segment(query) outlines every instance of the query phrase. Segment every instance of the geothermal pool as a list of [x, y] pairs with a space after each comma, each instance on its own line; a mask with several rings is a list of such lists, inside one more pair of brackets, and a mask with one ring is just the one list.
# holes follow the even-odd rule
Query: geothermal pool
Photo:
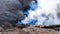
[[[28, 15], [28, 16], [24, 17], [26, 18], [20, 22], [19, 20], [18, 24], [30, 24], [34, 26], [38, 26], [39, 25], [44, 26], [55, 25], [59, 25], [60, 23], [60, 19], [58, 18], [58, 14], [60, 11], [60, 10], [58, 11], [59, 8], [60, 6], [60, 0], [37, 0], [37, 3], [34, 1], [31, 2], [30, 6], [30, 10], [28, 10], [24, 13]], [[58, 8], [58, 3], [59, 5], [59, 6]]]

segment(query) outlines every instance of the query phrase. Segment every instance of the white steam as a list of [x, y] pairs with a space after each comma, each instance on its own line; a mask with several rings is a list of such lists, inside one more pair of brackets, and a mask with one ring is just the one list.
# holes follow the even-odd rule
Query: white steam
[[[29, 5], [33, 8], [30, 9], [35, 8], [37, 9], [33, 10], [29, 10], [29, 14], [28, 17], [25, 17], [25, 20], [20, 21], [24, 24], [27, 24], [31, 22], [29, 21], [36, 19], [38, 21], [33, 25], [39, 25], [46, 26], [58, 24], [57, 13], [56, 9], [57, 11], [57, 4], [59, 4], [60, 2], [60, 0], [37, 0], [38, 4], [37, 2], [37, 7], [34, 6], [36, 5], [31, 5], [33, 6]], [[32, 1], [33, 3], [35, 2], [33, 1]]]

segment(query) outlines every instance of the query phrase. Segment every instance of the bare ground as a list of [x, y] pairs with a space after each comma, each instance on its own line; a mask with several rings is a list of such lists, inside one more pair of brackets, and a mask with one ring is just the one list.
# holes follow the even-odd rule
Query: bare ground
[[5, 31], [1, 31], [0, 34], [60, 34], [60, 31], [55, 31], [57, 30], [52, 29], [40, 28], [30, 26], [26, 28], [20, 29], [21, 28], [17, 28], [9, 29]]

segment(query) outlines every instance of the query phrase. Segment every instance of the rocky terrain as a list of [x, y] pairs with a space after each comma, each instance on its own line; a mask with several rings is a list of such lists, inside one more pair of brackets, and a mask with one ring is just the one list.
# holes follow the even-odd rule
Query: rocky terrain
[[37, 27], [30, 26], [22, 29], [20, 28], [15, 27], [17, 28], [15, 28], [9, 29], [1, 31], [0, 30], [0, 34], [60, 34], [60, 31], [58, 31], [54, 29], [49, 29]]

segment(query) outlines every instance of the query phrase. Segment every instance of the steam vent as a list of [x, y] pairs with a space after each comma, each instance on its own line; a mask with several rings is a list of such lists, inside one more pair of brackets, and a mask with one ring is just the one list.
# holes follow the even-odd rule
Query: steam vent
[[0, 34], [60, 34], [60, 0], [0, 0]]

